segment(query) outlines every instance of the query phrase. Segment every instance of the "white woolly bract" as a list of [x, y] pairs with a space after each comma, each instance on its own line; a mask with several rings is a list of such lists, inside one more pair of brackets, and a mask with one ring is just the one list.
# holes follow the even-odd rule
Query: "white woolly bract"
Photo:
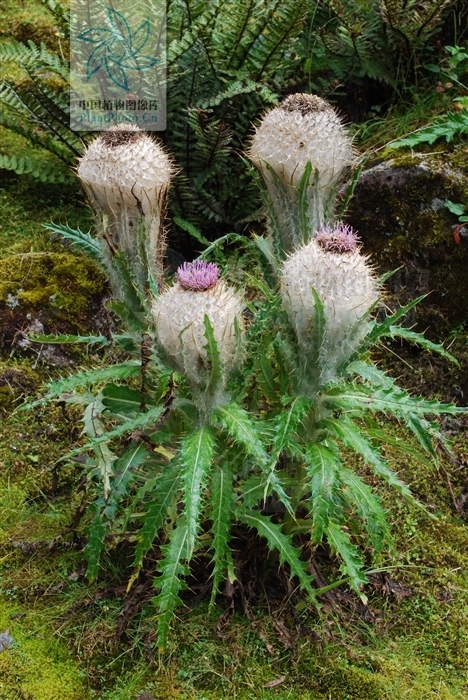
[[156, 205], [160, 203], [161, 193], [166, 193], [173, 171], [173, 167], [168, 156], [160, 145], [135, 125], [118, 125], [104, 132], [91, 143], [81, 160], [77, 172], [93, 204], [102, 207], [106, 213], [115, 215], [124, 208], [135, 210], [138, 214], [150, 215]]
[[239, 347], [238, 331], [243, 329], [242, 311], [243, 307], [242, 298], [230, 287], [220, 280], [213, 288], [203, 291], [186, 290], [178, 283], [168, 289], [153, 303], [153, 313], [158, 341], [170, 361], [187, 379], [193, 388], [203, 389], [207, 380], [207, 353], [204, 347], [207, 343], [204, 319], [206, 314], [210, 321], [219, 352], [224, 384], [228, 374], [234, 367], [238, 359]]
[[336, 379], [336, 369], [356, 351], [366, 332], [368, 326], [365, 322], [356, 328], [356, 323], [364, 316], [366, 311], [379, 299], [379, 285], [365, 257], [358, 251], [343, 253], [336, 253], [323, 250], [313, 238], [308, 244], [300, 248], [283, 263], [281, 281], [281, 292], [283, 304], [296, 334], [301, 352], [307, 353], [309, 348], [313, 346], [313, 334], [317, 332], [315, 301], [312, 291], [314, 288], [324, 307], [325, 328], [322, 346], [320, 350], [321, 376], [322, 384]]
[[286, 184], [297, 187], [304, 172], [307, 162], [310, 161], [314, 170], [318, 171], [320, 188], [326, 190], [333, 186], [354, 160], [351, 140], [336, 113], [326, 102], [320, 101], [325, 104], [319, 109], [305, 113], [299, 109], [285, 109], [281, 105], [273, 109], [264, 116], [253, 137], [249, 153], [250, 157], [261, 171], [267, 182], [272, 178], [265, 163], [269, 165]]

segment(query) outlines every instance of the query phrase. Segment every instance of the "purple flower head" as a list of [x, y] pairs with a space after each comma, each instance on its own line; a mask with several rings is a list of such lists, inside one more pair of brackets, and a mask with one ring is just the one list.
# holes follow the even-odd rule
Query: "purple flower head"
[[338, 221], [333, 227], [328, 224], [317, 233], [316, 238], [317, 242], [322, 248], [328, 252], [339, 253], [346, 253], [355, 251], [360, 243], [360, 239], [351, 227]]
[[215, 286], [219, 278], [219, 267], [214, 263], [209, 263], [197, 260], [191, 263], [184, 262], [177, 270], [177, 277], [178, 281], [184, 289], [196, 291], [205, 291]]

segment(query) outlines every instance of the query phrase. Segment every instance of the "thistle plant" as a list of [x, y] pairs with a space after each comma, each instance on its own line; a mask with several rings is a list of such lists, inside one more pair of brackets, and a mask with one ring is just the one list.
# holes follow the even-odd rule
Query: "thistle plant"
[[340, 118], [329, 103], [315, 95], [295, 94], [287, 97], [276, 107], [266, 113], [256, 130], [247, 154], [259, 170], [265, 182], [275, 219], [274, 229], [279, 240], [275, 241], [277, 253], [290, 253], [333, 218], [337, 188], [355, 160], [351, 140], [344, 127]]
[[[144, 295], [150, 288], [154, 293], [163, 280], [163, 260], [165, 249], [165, 241], [163, 225], [166, 195], [174, 170], [171, 160], [159, 144], [136, 126], [121, 124], [104, 132], [91, 143], [80, 161], [77, 171], [78, 176], [96, 213], [97, 234], [115, 297], [125, 301], [129, 275], [134, 278], [139, 292]], [[127, 268], [124, 276], [122, 268]]]
[[[277, 110], [290, 116], [287, 153], [302, 154], [294, 160], [278, 158], [279, 146], [271, 146], [269, 165], [258, 138], [255, 158], [267, 181], [268, 194], [284, 246], [276, 248], [279, 284], [268, 286], [261, 277], [262, 238], [252, 243], [247, 253], [259, 276], [250, 278], [249, 323], [243, 321], [243, 298], [217, 266], [201, 259], [178, 268], [176, 282], [161, 292], [154, 280], [154, 256], [161, 252], [148, 233], [155, 218], [161, 226], [162, 201], [171, 172], [169, 157], [160, 154], [160, 174], [155, 173], [155, 146], [143, 143], [139, 131], [107, 131], [94, 146], [96, 153], [114, 148], [105, 141], [118, 138], [119, 163], [128, 163], [118, 180], [90, 175], [105, 166], [92, 154], [80, 164], [80, 174], [104, 223], [95, 237], [61, 226], [51, 227], [100, 261], [112, 274], [113, 289], [125, 303], [112, 303], [123, 327], [111, 337], [36, 337], [37, 342], [77, 342], [110, 345], [125, 353], [122, 361], [71, 375], [49, 384], [42, 402], [57, 399], [83, 405], [83, 441], [70, 455], [88, 454], [85, 468], [90, 506], [86, 515], [88, 578], [97, 577], [102, 556], [121, 540], [135, 542], [129, 589], [145, 567], [149, 551], [158, 550], [158, 571], [154, 578], [160, 649], [164, 649], [175, 610], [194, 559], [205, 558], [212, 579], [212, 605], [224, 580], [235, 586], [243, 553], [230, 546], [233, 526], [256, 531], [266, 542], [278, 565], [285, 565], [305, 599], [316, 605], [320, 594], [306, 563], [321, 543], [340, 561], [341, 578], [334, 585], [347, 585], [365, 600], [366, 567], [390, 556], [392, 540], [386, 514], [372, 488], [348, 457], [353, 451], [379, 479], [416, 505], [422, 508], [383, 456], [378, 445], [391, 445], [425, 463], [437, 460], [434, 442], [442, 438], [428, 415], [461, 413], [467, 409], [411, 396], [369, 360], [370, 348], [383, 337], [407, 339], [453, 360], [443, 347], [398, 324], [419, 298], [378, 323], [371, 318], [382, 288], [360, 246], [358, 237], [346, 224], [333, 223], [332, 194], [352, 157], [351, 144], [334, 112], [314, 96], [293, 96]], [[389, 435], [373, 417], [378, 414], [395, 418], [419, 440], [420, 448]], [[133, 149], [144, 146], [149, 166], [137, 176]], [[242, 372], [236, 371], [243, 351]]]

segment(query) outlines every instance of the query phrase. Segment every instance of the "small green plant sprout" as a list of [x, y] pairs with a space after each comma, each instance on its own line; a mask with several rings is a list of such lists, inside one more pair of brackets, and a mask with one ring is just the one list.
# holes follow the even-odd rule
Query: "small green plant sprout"
[[445, 200], [444, 203], [445, 207], [452, 213], [457, 216], [459, 223], [464, 223], [468, 222], [468, 215], [464, 212], [466, 212], [466, 205], [459, 203], [455, 203], [449, 200]]
[[465, 47], [455, 46], [444, 46], [449, 55], [441, 62], [441, 65], [431, 64], [425, 64], [424, 67], [428, 70], [452, 81], [445, 84], [444, 88], [451, 88], [454, 84], [466, 91], [467, 87], [461, 80], [461, 76], [465, 76], [468, 68], [468, 54]]
[[[112, 129], [96, 139], [79, 165], [79, 173], [98, 215], [97, 238], [65, 227], [51, 227], [100, 260], [108, 272], [116, 298], [111, 307], [121, 316], [122, 329], [108, 337], [75, 337], [65, 340], [113, 346], [121, 360], [48, 383], [42, 402], [56, 399], [83, 406], [83, 440], [66, 458], [85, 453], [89, 506], [85, 519], [87, 542], [84, 552], [90, 580], [99, 574], [102, 558], [122, 541], [134, 543], [129, 589], [147, 566], [147, 557], [156, 550], [158, 563], [154, 581], [159, 647], [165, 649], [172, 620], [197, 559], [211, 581], [212, 605], [224, 581], [240, 586], [248, 552], [230, 543], [236, 533], [251, 539], [252, 531], [265, 540], [271, 553], [257, 576], [267, 576], [272, 564], [297, 582], [298, 595], [317, 607], [320, 594], [308, 563], [320, 543], [338, 560], [341, 573], [334, 585], [346, 584], [365, 600], [366, 568], [386, 558], [393, 545], [386, 515], [372, 487], [348, 456], [353, 453], [399, 494], [420, 506], [384, 457], [380, 447], [390, 444], [426, 463], [437, 458], [435, 443], [442, 438], [433, 419], [437, 414], [457, 414], [467, 409], [411, 396], [370, 360], [370, 349], [383, 338], [403, 338], [454, 360], [444, 348], [399, 324], [418, 299], [378, 322], [371, 317], [381, 295], [381, 284], [360, 248], [358, 236], [346, 224], [333, 223], [335, 190], [353, 159], [350, 139], [332, 108], [314, 95], [291, 96], [267, 116], [253, 139], [250, 154], [266, 181], [272, 227], [277, 231], [276, 245], [267, 248], [278, 282], [270, 287], [262, 278], [260, 259], [257, 277], [248, 276], [257, 291], [247, 303], [215, 264], [199, 260], [179, 267], [175, 284], [160, 290], [160, 232], [164, 198], [172, 172], [170, 160], [155, 143], [136, 129]], [[397, 419], [417, 437], [421, 450], [389, 434], [375, 416]], [[248, 261], [265, 248], [260, 237], [248, 250]], [[250, 313], [248, 324], [242, 312], [246, 302]]]
[[266, 184], [275, 222], [272, 233], [277, 254], [283, 257], [284, 253], [291, 253], [299, 244], [307, 243], [312, 234], [333, 219], [337, 188], [355, 161], [351, 140], [340, 119], [330, 104], [315, 95], [295, 94], [287, 97], [280, 104], [265, 115], [256, 130], [248, 152], [249, 157], [259, 170]]

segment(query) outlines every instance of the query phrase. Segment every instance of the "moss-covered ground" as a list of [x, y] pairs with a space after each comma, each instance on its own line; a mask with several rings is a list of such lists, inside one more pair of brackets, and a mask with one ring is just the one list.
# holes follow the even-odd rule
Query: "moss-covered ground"
[[[45, 379], [62, 371], [37, 362], [10, 345], [0, 362], [0, 634], [8, 630], [15, 643], [0, 653], [0, 700], [135, 700], [143, 693], [142, 700], [271, 700], [462, 700], [468, 697], [468, 527], [464, 515], [468, 427], [461, 421], [446, 422], [445, 429], [453, 441], [455, 461], [442, 451], [439, 467], [422, 465], [403, 453], [388, 453], [388, 458], [429, 512], [416, 510], [379, 484], [375, 484], [390, 515], [397, 553], [387, 553], [370, 578], [368, 607], [342, 589], [324, 600], [321, 615], [307, 609], [291, 610], [286, 599], [251, 609], [249, 618], [238, 608], [227, 622], [222, 598], [214, 611], [195, 596], [187, 598], [187, 609], [180, 609], [166, 655], [157, 656], [154, 611], [149, 601], [122, 629], [122, 613], [126, 608], [127, 557], [124, 550], [107, 559], [101, 577], [90, 585], [84, 578], [82, 540], [65, 531], [82, 505], [81, 463], [57, 462], [81, 437], [76, 414], [59, 406], [28, 411], [14, 411], [25, 396], [34, 395]], [[47, 185], [32, 178], [0, 171], [0, 300], [3, 304], [9, 295], [28, 305], [27, 313], [49, 305], [63, 323], [77, 320], [76, 305], [66, 306], [79, 286], [82, 300], [102, 288], [102, 280], [86, 263], [50, 240], [42, 225], [51, 220], [89, 229], [90, 217], [76, 185]], [[410, 389], [447, 400], [465, 393], [466, 371], [393, 346], [381, 359]], [[59, 38], [41, 2], [1, 0], [2, 34], [59, 45]], [[33, 288], [32, 270], [39, 274], [46, 259], [53, 264], [37, 293], [42, 296], [35, 306], [28, 294]], [[27, 150], [26, 142], [0, 128], [0, 151]], [[461, 330], [451, 338], [452, 352], [465, 359], [466, 337]], [[27, 266], [28, 274], [19, 284], [13, 264]], [[80, 357], [80, 362], [96, 363], [97, 358]], [[69, 282], [70, 289], [58, 286], [62, 277]]]

